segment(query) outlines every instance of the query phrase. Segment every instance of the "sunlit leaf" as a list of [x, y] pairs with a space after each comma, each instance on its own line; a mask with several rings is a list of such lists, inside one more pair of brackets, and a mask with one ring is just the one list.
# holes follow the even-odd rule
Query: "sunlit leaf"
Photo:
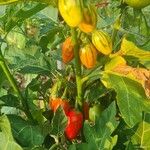
[[140, 61], [145, 62], [149, 62], [150, 64], [150, 51], [148, 51], [138, 48], [133, 42], [129, 41], [125, 38], [124, 37], [121, 44], [121, 48], [119, 52], [117, 53], [121, 53], [123, 55], [132, 56], [138, 58]]
[[106, 81], [111, 85], [109, 86], [115, 90], [117, 94], [116, 99], [117, 97], [117, 103], [122, 117], [129, 126], [132, 127], [137, 123], [141, 121], [142, 119], [142, 111], [146, 110], [145, 109], [144, 102], [146, 102], [147, 98], [145, 94], [144, 90], [141, 84], [136, 81], [126, 77], [112, 73], [108, 73], [105, 77]]
[[57, 136], [59, 136], [63, 135], [65, 127], [66, 127], [67, 123], [67, 118], [64, 113], [63, 109], [60, 107], [59, 107], [56, 112], [52, 120], [51, 128], [52, 128], [50, 132], [50, 134]]

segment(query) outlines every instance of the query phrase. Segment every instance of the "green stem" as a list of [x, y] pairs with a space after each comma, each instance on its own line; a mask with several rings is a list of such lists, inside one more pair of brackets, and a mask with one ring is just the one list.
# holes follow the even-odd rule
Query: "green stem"
[[115, 39], [117, 35], [118, 30], [114, 28], [112, 34], [112, 39], [111, 37], [112, 41], [112, 45], [114, 45], [115, 41]]
[[13, 89], [18, 96], [21, 100], [21, 102], [24, 108], [24, 111], [26, 115], [29, 119], [33, 120], [33, 118], [29, 110], [29, 108], [26, 100], [23, 96], [19, 89], [15, 80], [10, 72], [10, 71], [4, 60], [3, 56], [1, 54], [0, 56], [0, 65], [3, 70], [3, 71], [5, 74]]
[[96, 71], [96, 73], [92, 73], [88, 75], [81, 79], [83, 80], [81, 80], [82, 84], [83, 84], [88, 80], [95, 77], [100, 77], [102, 74], [102, 72], [97, 73]]
[[82, 89], [81, 74], [81, 64], [79, 56], [79, 48], [77, 38], [77, 33], [75, 29], [73, 27], [71, 30], [72, 38], [74, 46], [74, 51], [75, 61], [76, 77], [77, 91], [76, 106], [76, 108], [78, 104], [81, 108], [82, 106]]
[[56, 143], [53, 145], [52, 146], [49, 150], [55, 150], [56, 148], [57, 146], [58, 148], [58, 143]]
[[118, 17], [120, 18], [117, 18], [114, 24], [114, 26], [111, 38], [112, 40], [112, 45], [114, 46], [115, 41], [119, 28], [120, 30], [121, 24], [121, 20], [122, 14]]

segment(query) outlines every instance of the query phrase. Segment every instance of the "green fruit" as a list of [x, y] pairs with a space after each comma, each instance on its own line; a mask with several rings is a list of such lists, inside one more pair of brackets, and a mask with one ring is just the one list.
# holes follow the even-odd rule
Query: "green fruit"
[[94, 122], [95, 122], [96, 118], [98, 118], [101, 114], [103, 109], [101, 105], [95, 105], [89, 109], [89, 119]]
[[125, 3], [134, 8], [139, 9], [143, 8], [149, 5], [150, 4], [150, 0], [124, 0], [124, 4]]

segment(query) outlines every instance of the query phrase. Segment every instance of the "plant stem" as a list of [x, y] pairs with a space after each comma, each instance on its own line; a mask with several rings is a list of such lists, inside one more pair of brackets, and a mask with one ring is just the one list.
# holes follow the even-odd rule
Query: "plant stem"
[[114, 46], [115, 41], [119, 28], [120, 30], [121, 24], [121, 19], [122, 15], [120, 15], [119, 18], [117, 18], [114, 24], [114, 26], [111, 38], [112, 40], [112, 45]]
[[21, 100], [22, 106], [24, 107], [24, 111], [26, 115], [29, 119], [34, 120], [29, 110], [28, 104], [26, 100], [23, 96], [19, 89], [15, 80], [10, 72], [10, 71], [7, 65], [6, 64], [4, 59], [2, 55], [0, 55], [0, 65], [7, 78], [11, 85], [13, 89], [18, 96]]
[[82, 80], [82, 84], [83, 84], [91, 78], [98, 77], [100, 77], [102, 74], [102, 72], [97, 73], [96, 71], [96, 73], [92, 73], [88, 75], [83, 78], [82, 78], [81, 82]]
[[52, 146], [49, 150], [55, 150], [56, 148], [57, 146], [58, 148], [58, 143], [56, 143], [53, 145]]
[[115, 39], [117, 35], [118, 30], [117, 29], [113, 29], [112, 36], [112, 44], [114, 47]]
[[82, 106], [82, 89], [81, 74], [81, 65], [79, 55], [79, 48], [77, 38], [77, 33], [75, 29], [73, 27], [71, 30], [72, 38], [74, 46], [74, 51], [75, 61], [76, 77], [77, 91], [76, 106], [76, 108], [78, 104], [81, 108]]

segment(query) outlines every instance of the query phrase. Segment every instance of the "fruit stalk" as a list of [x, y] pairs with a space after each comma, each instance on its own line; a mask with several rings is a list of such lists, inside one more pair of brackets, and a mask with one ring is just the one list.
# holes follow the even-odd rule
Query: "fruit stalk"
[[79, 56], [79, 48], [77, 40], [77, 33], [75, 29], [76, 28], [72, 28], [71, 30], [73, 45], [74, 43], [74, 53], [75, 61], [76, 75], [76, 79], [77, 91], [76, 104], [76, 108], [79, 104], [80, 107], [82, 107], [82, 89], [81, 74], [81, 64]]

